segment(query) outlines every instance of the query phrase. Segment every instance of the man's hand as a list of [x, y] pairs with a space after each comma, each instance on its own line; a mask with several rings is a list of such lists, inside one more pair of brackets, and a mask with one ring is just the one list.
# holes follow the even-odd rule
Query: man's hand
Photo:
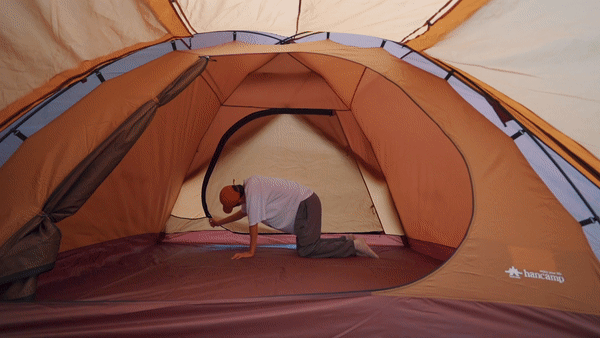
[[254, 256], [254, 253], [253, 253], [249, 251], [247, 252], [241, 253], [237, 253], [231, 258], [238, 260], [236, 259], [246, 258], [250, 258]]
[[217, 227], [221, 225], [219, 220], [213, 218], [209, 218], [209, 222], [210, 226], [214, 228], [215, 227]]
[[209, 218], [209, 223], [213, 228], [218, 226], [222, 226], [239, 220], [246, 216], [247, 215], [240, 210], [237, 211], [237, 212], [229, 216], [222, 219], [214, 218]]

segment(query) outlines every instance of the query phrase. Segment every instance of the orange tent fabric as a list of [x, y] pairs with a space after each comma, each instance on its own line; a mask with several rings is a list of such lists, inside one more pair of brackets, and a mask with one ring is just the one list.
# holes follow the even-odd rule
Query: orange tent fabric
[[[287, 313], [310, 318], [321, 318], [324, 308], [347, 312], [356, 303], [379, 312], [383, 303], [405, 316], [400, 307], [413, 305], [417, 311], [444, 313], [462, 323], [469, 323], [469, 314], [490, 315], [496, 323], [507, 317], [510, 323], [528, 323], [539, 329], [542, 316], [550, 316], [575, 327], [569, 334], [600, 332], [600, 263], [589, 245], [580, 223], [567, 211], [532, 168], [513, 141], [461, 97], [446, 80], [406, 63], [381, 47], [365, 48], [351, 47], [328, 40], [263, 46], [234, 41], [200, 49], [176, 50], [103, 83], [23, 143], [0, 169], [0, 266], [3, 298], [35, 297], [37, 275], [53, 268], [58, 252], [60, 257], [119, 242], [165, 232], [181, 210], [183, 217], [202, 218], [204, 211], [191, 211], [202, 200], [218, 215], [217, 189], [256, 170], [314, 184], [328, 209], [355, 219], [353, 225], [336, 215], [325, 223], [324, 233], [371, 232], [400, 236], [407, 247], [433, 257], [444, 251], [444, 262], [430, 267], [433, 272], [408, 284], [334, 297], [330, 294], [286, 296], [279, 300], [256, 298], [232, 302], [249, 304], [247, 311], [257, 311], [263, 304], [273, 310], [273, 318], [258, 317], [270, 323]], [[399, 28], [378, 35], [387, 39], [396, 36], [450, 70], [504, 107], [512, 116], [567, 159], [593, 183], [598, 184], [597, 140], [587, 132], [575, 141], [572, 130], [545, 121], [543, 95], [537, 92], [519, 102], [499, 88], [524, 74], [509, 68], [538, 71], [528, 60], [507, 60], [507, 70], [488, 73], [497, 60], [480, 49], [473, 66], [462, 53], [452, 54], [453, 48], [472, 42], [490, 10], [498, 7], [498, 1], [431, 1], [420, 5], [405, 0], [397, 3], [413, 11], [414, 23], [402, 16], [388, 22], [382, 17], [393, 16], [387, 1], [352, 9], [366, 20], [358, 27], [348, 20], [349, 10], [327, 15], [337, 2], [306, 1], [281, 8], [280, 16], [253, 2], [244, 12], [236, 0], [224, 1], [220, 8], [204, 8], [205, 2], [187, 1], [125, 0], [121, 17], [114, 1], [79, 6], [75, 12], [89, 18], [105, 12], [109, 20], [92, 23], [88, 27], [115, 28], [105, 39], [88, 30], [47, 41], [47, 52], [38, 63], [28, 60], [20, 72], [6, 72], [15, 79], [15, 91], [3, 90], [0, 130], [4, 129], [50, 95], [81, 79], [104, 64], [150, 45], [195, 33], [235, 27], [232, 19], [239, 15], [246, 26], [289, 35], [333, 27], [347, 33], [357, 30], [380, 32], [391, 25]], [[74, 29], [65, 7], [54, 10], [34, 1], [26, 1], [7, 8], [18, 17], [34, 17], [37, 24], [54, 21]], [[300, 147], [317, 153], [308, 167], [296, 166], [304, 157], [278, 142], [259, 141], [253, 150], [248, 145], [275, 124], [281, 141], [302, 132]], [[143, 303], [143, 310], [184, 322], [184, 329], [195, 325], [184, 320], [194, 309], [219, 307], [196, 300], [181, 304], [167, 304], [178, 310], [167, 316], [164, 304]], [[0, 51], [6, 70], [19, 69], [19, 55], [31, 55], [32, 42], [4, 32], [16, 55]], [[234, 135], [211, 177], [207, 172], [221, 138], [235, 125], [248, 117], [257, 118]], [[137, 313], [126, 307], [86, 305], [86, 313], [78, 313], [82, 327], [95, 323], [91, 314], [105, 311], [123, 314], [133, 323]], [[64, 322], [61, 314], [49, 314], [36, 305], [0, 307], [0, 313], [21, 313]], [[294, 119], [266, 119], [258, 116], [273, 109], [294, 114]], [[0, 320], [0, 327], [18, 331], [28, 326], [25, 318], [14, 322]], [[76, 48], [82, 37], [99, 39], [97, 48]], [[518, 8], [498, 12], [501, 23], [519, 16]], [[195, 230], [208, 229], [202, 220], [178, 220]], [[550, 92], [562, 106], [577, 96]], [[583, 95], [581, 115], [590, 114], [590, 104]], [[286, 154], [265, 161], [260, 152]], [[206, 195], [199, 194], [203, 180], [211, 181]], [[361, 311], [349, 313], [361, 328]], [[306, 109], [328, 113], [302, 117]], [[342, 184], [349, 177], [360, 177], [357, 184]], [[68, 304], [66, 312], [77, 312], [78, 304]], [[495, 325], [477, 324], [479, 333]], [[126, 334], [134, 325], [113, 330]], [[252, 12], [263, 19], [252, 25]], [[441, 330], [452, 324], [440, 318]], [[59, 196], [71, 196], [75, 201], [64, 202]], [[109, 157], [111, 150], [120, 150], [119, 156]], [[515, 333], [508, 324], [500, 330]], [[12, 20], [4, 14], [1, 23]], [[353, 205], [347, 196], [357, 196]], [[224, 329], [218, 321], [209, 324]], [[104, 315], [96, 323], [109, 321]], [[222, 308], [214, 313], [228, 314]]]
[[[78, 213], [58, 224], [63, 234], [63, 250], [130, 235], [160, 231], [174, 203], [178, 188], [184, 178], [195, 153], [201, 156], [210, 150], [196, 147], [216, 114], [228, 112], [228, 107], [241, 107], [245, 98], [251, 108], [260, 103], [263, 109], [284, 104], [292, 108], [329, 108], [345, 110], [355, 118], [371, 145], [394, 200], [407, 237], [460, 249], [439, 271], [411, 286], [382, 292], [393, 295], [422, 295], [485, 301], [489, 300], [510, 302], [593, 314], [597, 313], [598, 295], [587, 290], [597, 290], [599, 265], [589, 248], [579, 226], [534, 173], [511, 141], [457, 95], [445, 81], [398, 61], [381, 49], [360, 50], [325, 41], [275, 47], [252, 46], [235, 43], [206, 50], [174, 52], [106, 85], [51, 125], [61, 128], [82, 130], [75, 117], [82, 116], [76, 109], [89, 107], [88, 101], [106, 104], [106, 97], [131, 87], [122, 85], [146, 76], [170, 79], [158, 70], [169, 69], [175, 76], [176, 68], [164, 68], [164, 64], [175, 64], [184, 69], [186, 64], [205, 55], [211, 58], [206, 70], [179, 96], [159, 110], [156, 119], [133, 149]], [[285, 90], [274, 96], [275, 89], [251, 91], [248, 86], [263, 86], [286, 79], [293, 86], [308, 81], [291, 70], [300, 64], [311, 70], [311, 76], [326, 78], [329, 85], [341, 97], [352, 97], [348, 105], [338, 106], [344, 101], [298, 101]], [[550, 272], [564, 277], [564, 283], [546, 282], [534, 289], [528, 283], [537, 281], [525, 279], [514, 281], [505, 271], [512, 267]], [[354, 64], [364, 69], [354, 88], [333, 73], [319, 69], [328, 59]], [[44, 202], [36, 188], [31, 190], [29, 201], [5, 202], [12, 214], [34, 216], [38, 211], [31, 206]], [[35, 181], [41, 175], [25, 171], [18, 172], [20, 153], [4, 165], [3, 170], [15, 168], [10, 177], [18, 182]], [[113, 100], [101, 115], [105, 119], [131, 105]], [[40, 158], [50, 173], [69, 164]], [[28, 140], [31, 147], [48, 143], [43, 133]], [[269, 79], [253, 73], [255, 69], [265, 69], [272, 62], [279, 64], [269, 70]], [[78, 142], [65, 142], [60, 151], [81, 150]], [[141, 103], [152, 95], [151, 90], [137, 91]], [[565, 288], [566, 283], [577, 283], [577, 287]], [[229, 125], [241, 118], [232, 116]], [[437, 92], [434, 97], [425, 94], [429, 91]], [[133, 102], [129, 93], [125, 102]], [[13, 229], [20, 225], [16, 218]], [[228, 64], [245, 66], [232, 68]]]

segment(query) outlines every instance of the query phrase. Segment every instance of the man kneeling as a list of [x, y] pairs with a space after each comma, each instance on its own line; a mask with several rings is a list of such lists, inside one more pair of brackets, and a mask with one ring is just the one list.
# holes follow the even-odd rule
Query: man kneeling
[[356, 239], [351, 234], [337, 238], [321, 238], [321, 218], [322, 212], [320, 199], [311, 189], [292, 181], [255, 175], [245, 180], [243, 185], [230, 185], [223, 188], [220, 193], [220, 199], [225, 213], [230, 214], [234, 207], [241, 206], [241, 209], [232, 215], [220, 220], [213, 218], [209, 220], [212, 227], [224, 225], [241, 219], [248, 215], [250, 238], [250, 246], [249, 251], [235, 254], [232, 259], [248, 258], [254, 256], [256, 248], [258, 233], [258, 223], [262, 223], [284, 232], [296, 235], [297, 252], [300, 256], [318, 258], [360, 256], [379, 258], [375, 252], [369, 247], [363, 238]]

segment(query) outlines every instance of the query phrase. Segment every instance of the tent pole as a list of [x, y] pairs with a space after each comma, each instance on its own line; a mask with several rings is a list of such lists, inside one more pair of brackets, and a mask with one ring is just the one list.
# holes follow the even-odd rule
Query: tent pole
[[47, 105], [60, 96], [65, 92], [78, 83], [76, 82], [69, 86], [64, 88], [38, 106], [35, 110], [31, 111], [28, 115], [15, 125], [13, 128], [0, 138], [0, 144], [11, 134], [15, 134], [18, 132], [18, 128], [26, 122], [32, 117], [36, 114]]
[[600, 219], [591, 206], [587, 200], [583, 195], [563, 169], [556, 161], [551, 155], [542, 145], [539, 140], [526, 129], [522, 126], [521, 126], [527, 135], [530, 136], [539, 148], [541, 149], [571, 186], [585, 205], [593, 216], [593, 217], [587, 219], [582, 221], [579, 221], [582, 226], [589, 224], [593, 223], [593, 221], [590, 223], [585, 222], [593, 219], [600, 222]]

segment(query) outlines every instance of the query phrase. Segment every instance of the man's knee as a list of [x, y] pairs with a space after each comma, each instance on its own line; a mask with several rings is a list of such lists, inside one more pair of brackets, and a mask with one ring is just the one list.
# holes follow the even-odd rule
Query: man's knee
[[300, 257], [310, 257], [311, 253], [312, 255], [313, 250], [312, 246], [305, 246], [303, 247], [297, 247], [297, 252]]

